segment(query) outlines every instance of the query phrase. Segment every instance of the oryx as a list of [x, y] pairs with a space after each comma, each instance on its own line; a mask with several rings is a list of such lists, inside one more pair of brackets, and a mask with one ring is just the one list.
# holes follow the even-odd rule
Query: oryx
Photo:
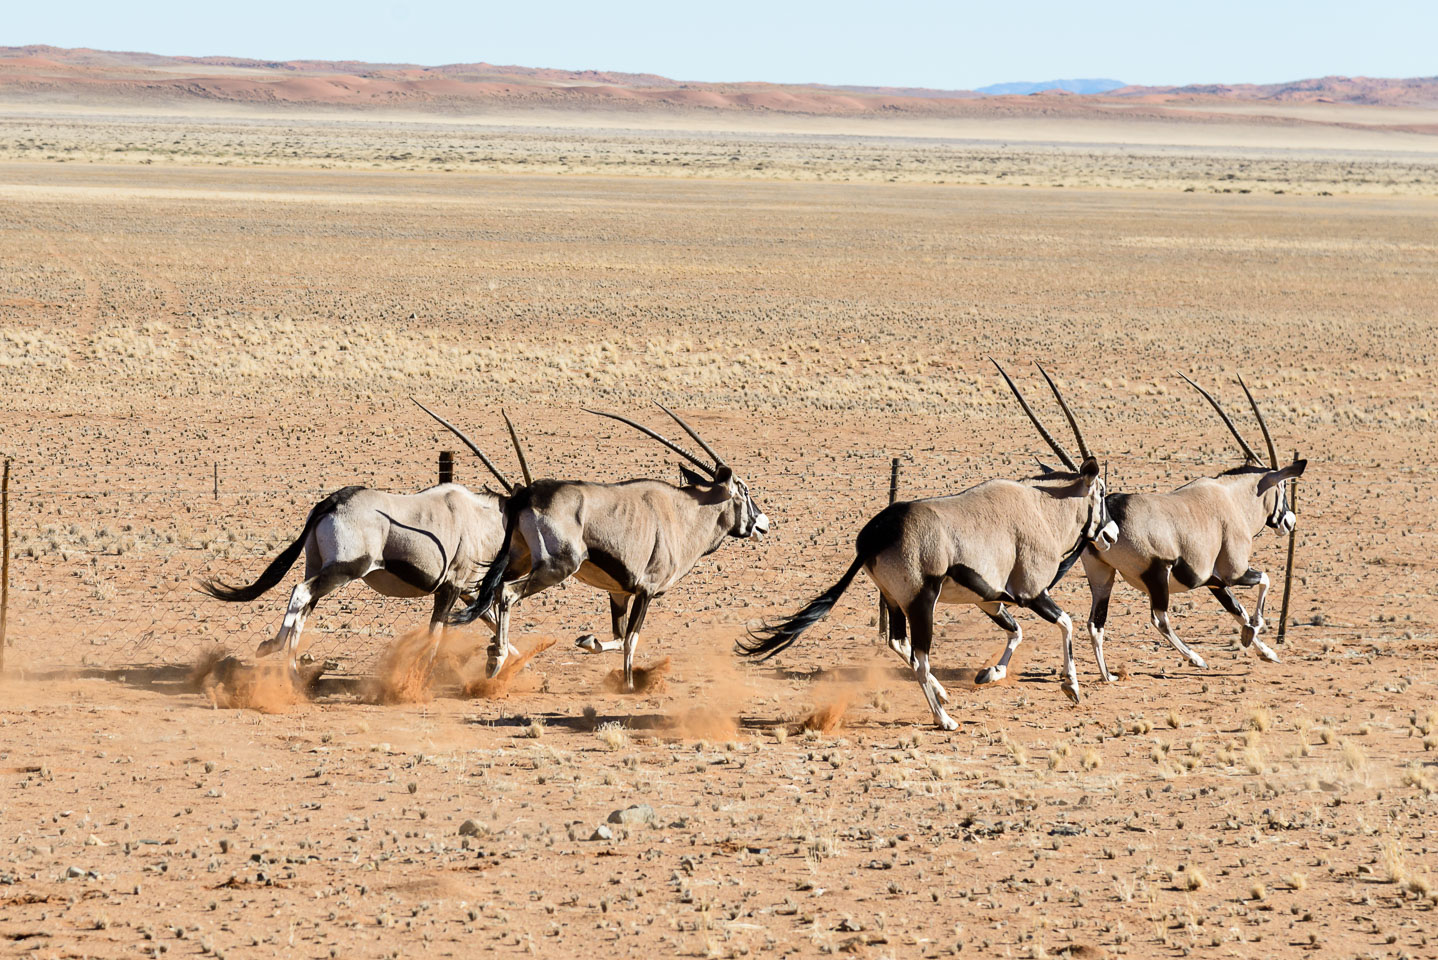
[[[296, 677], [299, 642], [306, 619], [322, 598], [358, 578], [382, 595], [401, 598], [434, 597], [425, 667], [434, 660], [440, 643], [442, 626], [461, 593], [471, 593], [504, 541], [504, 508], [507, 498], [489, 490], [474, 491], [455, 483], [445, 483], [414, 494], [394, 494], [360, 486], [348, 486], [326, 497], [311, 509], [301, 533], [249, 586], [233, 586], [212, 580], [201, 581], [201, 590], [218, 599], [233, 602], [253, 601], [278, 584], [304, 550], [306, 575], [293, 589], [281, 628], [275, 638], [262, 642], [255, 653], [261, 657], [287, 648], [290, 677]], [[421, 408], [458, 435], [511, 494], [515, 489], [493, 463], [460, 430], [420, 404]], [[520, 459], [527, 479], [529, 469]]]
[[[941, 706], [948, 695], [932, 676], [929, 663], [936, 602], [975, 604], [1008, 633], [1008, 643], [998, 664], [980, 672], [975, 682], [986, 683], [1002, 679], [1023, 633], [1005, 605], [1027, 607], [1061, 629], [1066, 678], [1061, 687], [1072, 700], [1078, 699], [1071, 619], [1048, 594], [1088, 541], [1105, 548], [1118, 535], [1106, 512], [1099, 462], [1088, 451], [1075, 421], [1054, 384], [1048, 380], [1075, 433], [1084, 461], [1070, 472], [1052, 472], [1020, 482], [1003, 479], [987, 480], [956, 495], [891, 504], [869, 521], [857, 535], [855, 560], [836, 584], [789, 619], [751, 633], [739, 646], [742, 654], [770, 658], [794, 643], [803, 631], [827, 614], [862, 568], [878, 587], [889, 615], [891, 647], [909, 661], [938, 726], [949, 731], [958, 727]], [[1072, 462], [1029, 409], [1020, 392], [1000, 366], [1001, 372], [1043, 437], [1068, 465]], [[912, 626], [911, 638], [905, 643], [905, 622]]]
[[606, 642], [581, 637], [580, 648], [592, 653], [622, 649], [625, 689], [633, 692], [633, 660], [648, 606], [682, 579], [700, 558], [716, 550], [728, 538], [757, 538], [769, 530], [769, 520], [752, 498], [745, 483], [681, 417], [658, 404], [714, 461], [709, 465], [649, 428], [617, 414], [585, 411], [625, 423], [666, 446], [699, 468], [704, 475], [683, 469], [684, 486], [653, 479], [638, 479], [617, 483], [541, 480], [515, 493], [507, 505], [503, 543], [494, 563], [489, 568], [473, 603], [450, 618], [453, 623], [467, 623], [492, 608], [497, 626], [495, 645], [508, 643], [508, 620], [513, 603], [572, 577], [610, 594], [613, 640]]
[[[1117, 543], [1101, 554], [1088, 549], [1081, 556], [1093, 600], [1087, 628], [1103, 680], [1112, 681], [1103, 656], [1104, 628], [1116, 574], [1149, 596], [1152, 623], [1168, 642], [1195, 667], [1206, 667], [1205, 661], [1178, 638], [1168, 619], [1170, 595], [1207, 586], [1225, 610], [1241, 623], [1241, 642], [1269, 662], [1278, 662], [1278, 655], [1257, 636], [1264, 628], [1263, 610], [1270, 582], [1267, 574], [1249, 566], [1253, 541], [1266, 525], [1282, 534], [1291, 531], [1296, 520], [1286, 494], [1287, 481], [1304, 473], [1305, 459], [1280, 469], [1276, 451], [1261, 411], [1240, 375], [1239, 379], [1263, 434], [1270, 460], [1266, 468], [1213, 396], [1186, 376], [1182, 377], [1212, 405], [1235, 438], [1244, 457], [1243, 464], [1210, 478], [1198, 478], [1169, 493], [1109, 494], [1108, 509], [1121, 528]], [[1250, 618], [1232, 591], [1233, 586], [1259, 586], [1254, 616]]]

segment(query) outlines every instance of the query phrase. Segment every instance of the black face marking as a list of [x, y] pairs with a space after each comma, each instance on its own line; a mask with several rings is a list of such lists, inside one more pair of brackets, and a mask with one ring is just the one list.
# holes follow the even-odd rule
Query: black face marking
[[1205, 579], [1198, 574], [1187, 561], [1180, 557], [1172, 566], [1171, 574], [1174, 579], [1190, 590], [1195, 589], [1204, 584]]

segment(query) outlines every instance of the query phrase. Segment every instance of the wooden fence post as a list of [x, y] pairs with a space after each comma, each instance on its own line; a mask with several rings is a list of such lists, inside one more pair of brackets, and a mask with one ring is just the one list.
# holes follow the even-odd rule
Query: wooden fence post
[[213, 495], [215, 500], [218, 500], [219, 493], [218, 470], [218, 462], [213, 462]]
[[[1295, 524], [1289, 535], [1285, 577], [1279, 624], [1274, 643], [1281, 644], [1285, 642], [1289, 613], [1289, 606], [1295, 548], [1296, 528], [1296, 496], [1297, 480], [1295, 477], [1290, 488], [1289, 499], [1290, 508], [1295, 514]], [[1298, 451], [1294, 450], [1294, 462], [1298, 460]]]
[[[893, 504], [897, 499], [900, 467], [900, 459], [894, 456], [891, 460], [890, 482], [888, 503]], [[887, 638], [889, 624], [888, 611], [881, 596], [879, 600], [878, 627], [880, 638]]]
[[453, 482], [453, 474], [454, 452], [447, 450], [439, 452], [438, 465], [438, 483], [444, 484]]
[[0, 552], [0, 621], [0, 672], [3, 672], [7, 640], [8, 602], [10, 579], [10, 533], [9, 510], [9, 491], [11, 460], [6, 458], [3, 464], [3, 479], [0, 479]]

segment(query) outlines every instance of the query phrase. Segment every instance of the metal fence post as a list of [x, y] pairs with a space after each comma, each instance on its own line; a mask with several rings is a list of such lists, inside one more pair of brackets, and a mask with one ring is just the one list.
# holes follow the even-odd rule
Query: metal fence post
[[[891, 460], [889, 495], [888, 500], [889, 504], [895, 503], [897, 499], [900, 465], [900, 459], [894, 456]], [[881, 596], [879, 600], [878, 627], [880, 638], [887, 637], [889, 624], [888, 617], [888, 610]]]
[[438, 464], [438, 483], [444, 484], [453, 482], [453, 473], [454, 451], [444, 450], [439, 453]]
[[3, 464], [3, 479], [0, 479], [0, 672], [3, 672], [7, 640], [8, 605], [10, 578], [10, 537], [9, 492], [11, 460], [7, 457]]
[[[1289, 605], [1294, 559], [1296, 531], [1296, 496], [1297, 480], [1295, 477], [1290, 488], [1289, 499], [1290, 508], [1295, 514], [1295, 524], [1289, 535], [1285, 577], [1279, 624], [1274, 643], [1280, 644], [1285, 642], [1289, 613]], [[1294, 450], [1294, 461], [1298, 461], [1298, 451]]]

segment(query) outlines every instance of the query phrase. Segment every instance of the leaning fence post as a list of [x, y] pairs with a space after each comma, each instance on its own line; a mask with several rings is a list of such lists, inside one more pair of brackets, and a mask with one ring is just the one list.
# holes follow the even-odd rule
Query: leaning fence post
[[11, 460], [6, 458], [3, 464], [3, 479], [0, 479], [0, 672], [4, 669], [7, 636], [10, 554], [9, 488]]
[[439, 452], [438, 463], [438, 480], [439, 484], [453, 483], [453, 473], [454, 451], [444, 450]]
[[[890, 481], [888, 503], [893, 504], [897, 499], [900, 465], [900, 459], [895, 457], [891, 459]], [[881, 638], [887, 636], [888, 630], [888, 610], [881, 595], [879, 602], [878, 627]]]
[[213, 462], [213, 491], [214, 499], [218, 500], [219, 491], [218, 474], [218, 462]]
[[[1275, 643], [1284, 643], [1286, 638], [1286, 630], [1289, 613], [1289, 605], [1295, 549], [1296, 527], [1296, 496], [1297, 480], [1295, 477], [1290, 488], [1289, 497], [1290, 510], [1294, 510], [1295, 516], [1294, 528], [1290, 530], [1287, 551], [1287, 559], [1284, 586], [1278, 630], [1275, 639]], [[1298, 451], [1294, 450], [1294, 462], [1298, 461]]]

